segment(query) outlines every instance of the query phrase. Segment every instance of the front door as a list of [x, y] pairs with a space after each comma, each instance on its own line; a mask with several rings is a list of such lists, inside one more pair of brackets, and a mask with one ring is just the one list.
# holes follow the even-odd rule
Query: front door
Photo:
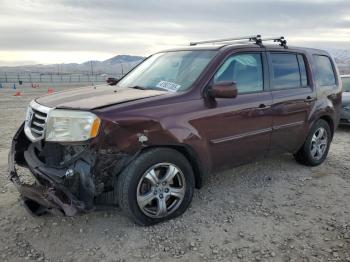
[[214, 85], [221, 81], [233, 81], [237, 83], [238, 95], [236, 98], [216, 98], [211, 107], [205, 110], [206, 117], [199, 120], [206, 128], [201, 130], [206, 136], [213, 163], [214, 170], [234, 166], [248, 162], [253, 161], [257, 158], [265, 156], [269, 147], [272, 128], [271, 105], [272, 101], [271, 94], [267, 87], [268, 86], [266, 80], [267, 70], [265, 55], [263, 51], [256, 51], [233, 54], [227, 58], [219, 68], [211, 81], [210, 85]]

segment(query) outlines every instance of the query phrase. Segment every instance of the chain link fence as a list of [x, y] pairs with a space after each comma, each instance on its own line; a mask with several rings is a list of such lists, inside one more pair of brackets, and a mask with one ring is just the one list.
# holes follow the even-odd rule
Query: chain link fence
[[28, 83], [80, 83], [101, 83], [105, 82], [107, 78], [111, 77], [119, 79], [121, 75], [96, 74], [57, 74], [51, 73], [53, 74], [41, 73], [12, 73], [0, 72], [0, 83], [17, 83], [21, 84]]

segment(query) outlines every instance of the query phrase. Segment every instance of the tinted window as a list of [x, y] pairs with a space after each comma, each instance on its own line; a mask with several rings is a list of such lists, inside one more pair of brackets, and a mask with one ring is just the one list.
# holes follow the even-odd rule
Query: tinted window
[[350, 92], [350, 77], [342, 77], [342, 81], [343, 91], [346, 92]]
[[241, 54], [239, 55], [235, 55], [227, 59], [217, 72], [214, 77], [214, 84], [220, 81], [233, 81], [237, 83], [238, 93], [247, 93], [261, 91], [263, 90], [263, 74], [261, 54]]
[[316, 70], [317, 83], [321, 86], [328, 86], [335, 85], [336, 83], [335, 77], [331, 61], [328, 56], [314, 55], [314, 58]]
[[299, 70], [299, 65], [298, 60], [296, 54], [290, 54], [272, 53], [271, 56], [273, 75], [273, 89], [286, 89], [300, 87], [301, 85], [301, 78]]
[[303, 55], [298, 54], [298, 60], [300, 72], [301, 80], [301, 86], [304, 87], [308, 86], [308, 82], [306, 69], [305, 64], [305, 60], [303, 56]]

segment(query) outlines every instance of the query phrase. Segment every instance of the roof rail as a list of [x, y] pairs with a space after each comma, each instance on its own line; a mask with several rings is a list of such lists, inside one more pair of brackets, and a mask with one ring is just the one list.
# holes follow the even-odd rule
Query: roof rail
[[261, 35], [255, 35], [251, 36], [247, 36], [231, 38], [220, 39], [208, 40], [204, 41], [190, 42], [190, 46], [200, 45], [201, 44], [216, 43], [231, 42], [240, 40], [244, 40], [253, 41], [257, 43], [261, 43]]
[[278, 42], [280, 46], [285, 47], [283, 48], [288, 48], [286, 39], [282, 36], [280, 37], [262, 38], [261, 35], [254, 35], [252, 36], [247, 36], [231, 38], [220, 39], [208, 40], [204, 41], [190, 42], [190, 46], [194, 46], [202, 44], [217, 43], [232, 42], [242, 40], [247, 40], [250, 42], [254, 42], [261, 47], [263, 47], [262, 41], [269, 41]]

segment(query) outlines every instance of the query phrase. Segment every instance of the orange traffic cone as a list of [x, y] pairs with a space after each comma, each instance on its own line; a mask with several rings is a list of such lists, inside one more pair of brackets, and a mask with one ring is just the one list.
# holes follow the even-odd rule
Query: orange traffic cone
[[21, 92], [17, 92], [12, 96], [21, 96]]
[[54, 92], [54, 89], [52, 88], [48, 88], [48, 92], [46, 93], [50, 94]]

